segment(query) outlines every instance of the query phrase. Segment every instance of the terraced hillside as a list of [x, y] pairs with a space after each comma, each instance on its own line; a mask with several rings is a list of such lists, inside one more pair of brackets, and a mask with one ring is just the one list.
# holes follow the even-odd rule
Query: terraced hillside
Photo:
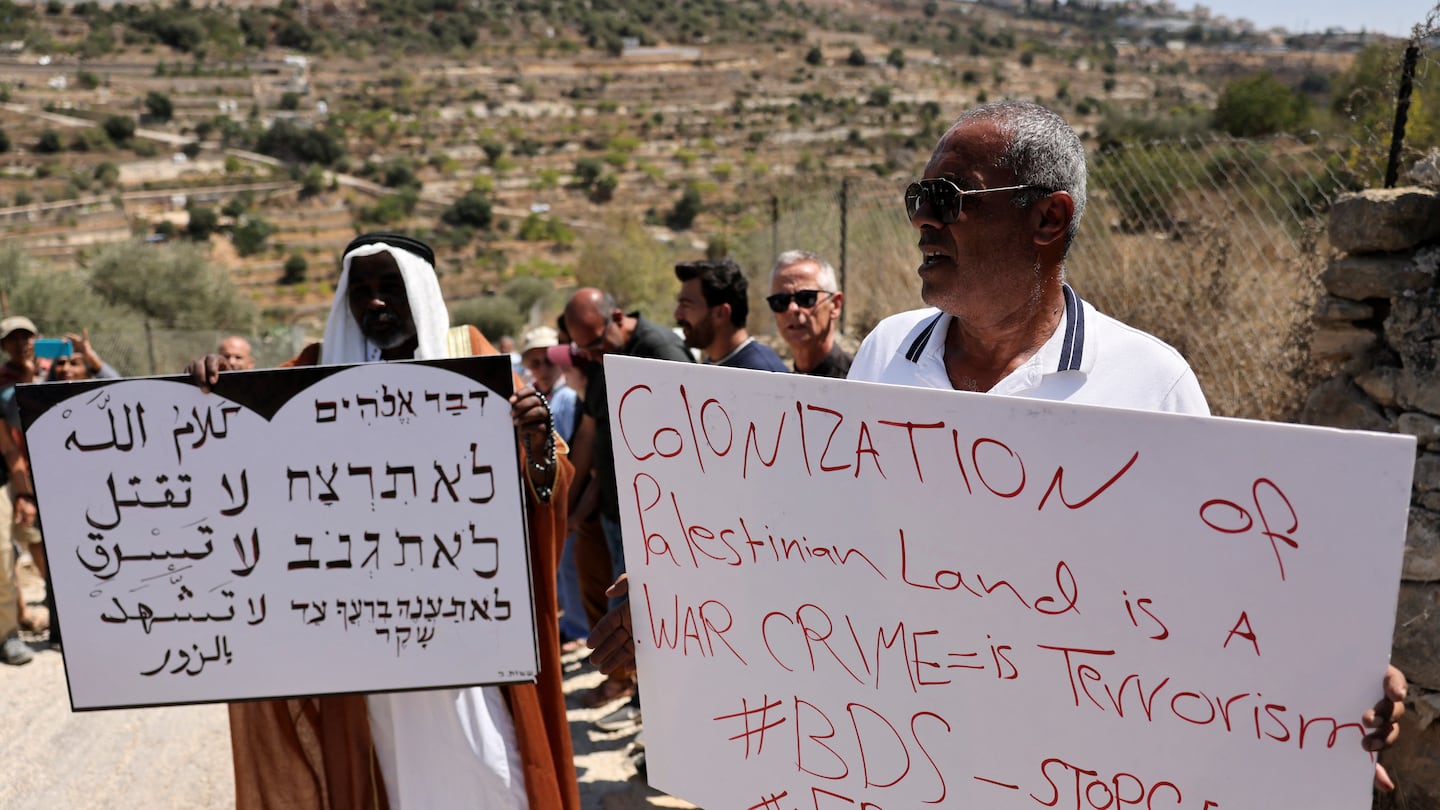
[[[103, 53], [91, 54], [99, 11], [43, 14], [30, 21], [45, 41], [0, 57], [0, 125], [11, 147], [0, 155], [0, 232], [53, 263], [79, 263], [96, 242], [151, 234], [182, 237], [194, 208], [219, 210], [212, 254], [277, 322], [314, 319], [327, 303], [336, 250], [355, 232], [369, 228], [404, 229], [429, 235], [441, 247], [442, 282], [453, 299], [492, 293], [510, 274], [539, 274], [563, 283], [582, 243], [620, 220], [643, 220], [654, 236], [698, 252], [714, 239], [765, 228], [771, 191], [849, 176], [888, 177], [899, 189], [954, 113], [978, 101], [1002, 97], [1034, 98], [1058, 107], [1087, 130], [1116, 110], [1156, 113], [1179, 105], [1202, 109], [1215, 102], [1215, 75], [1245, 66], [1332, 73], [1348, 63], [1350, 54], [1244, 51], [1133, 45], [1074, 21], [1035, 18], [972, 3], [902, 2], [828, 3], [704, 33], [682, 19], [673, 41], [616, 42], [583, 21], [546, 27], [538, 16], [478, 27], [472, 45], [430, 51], [405, 44], [389, 5], [329, 4], [305, 20], [327, 46], [279, 47], [298, 36], [274, 5], [258, 4], [236, 13], [249, 43], [253, 26], [269, 24], [262, 46], [221, 48], [216, 27], [207, 49], [128, 37], [143, 25], [106, 18], [111, 29], [126, 31]], [[418, 18], [435, 37], [457, 14], [438, 10]], [[247, 223], [268, 235], [244, 245], [234, 232]], [[694, 220], [672, 216], [690, 194]], [[281, 283], [298, 255], [307, 268]]]

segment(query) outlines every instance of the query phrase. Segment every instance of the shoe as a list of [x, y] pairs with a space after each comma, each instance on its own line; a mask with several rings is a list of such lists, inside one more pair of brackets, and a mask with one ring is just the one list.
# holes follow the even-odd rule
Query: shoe
[[628, 703], [595, 721], [592, 726], [602, 731], [609, 732], [617, 732], [642, 723], [640, 708]]
[[33, 653], [27, 644], [22, 641], [18, 635], [12, 635], [0, 645], [0, 658], [7, 664], [14, 666], [24, 665], [31, 662], [33, 658]]

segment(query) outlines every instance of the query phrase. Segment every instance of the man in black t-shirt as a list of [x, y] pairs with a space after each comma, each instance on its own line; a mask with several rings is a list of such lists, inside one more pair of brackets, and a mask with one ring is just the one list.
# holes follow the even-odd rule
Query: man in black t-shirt
[[[583, 419], [593, 420], [593, 472], [589, 486], [596, 486], [597, 504], [607, 545], [610, 550], [613, 576], [617, 577], [625, 571], [619, 513], [618, 494], [612, 450], [611, 430], [603, 369], [603, 358], [609, 354], [689, 362], [693, 360], [680, 338], [673, 332], [647, 319], [638, 312], [628, 313], [616, 306], [613, 296], [594, 288], [582, 288], [568, 300], [564, 313], [565, 323], [576, 350], [588, 359], [598, 364], [599, 373], [590, 374], [585, 395]], [[583, 493], [575, 503], [584, 502]]]
[[706, 363], [721, 366], [785, 373], [789, 370], [775, 352], [749, 335], [745, 327], [749, 311], [748, 282], [738, 264], [733, 259], [725, 259], [684, 262], [675, 265], [675, 275], [682, 285], [676, 296], [675, 320], [683, 333], [686, 345], [702, 352]]
[[822, 258], [808, 251], [794, 250], [779, 254], [771, 272], [771, 293], [766, 300], [775, 317], [778, 331], [790, 348], [796, 373], [825, 377], [846, 378], [853, 356], [841, 348], [835, 338], [845, 294], [839, 291], [834, 268]]

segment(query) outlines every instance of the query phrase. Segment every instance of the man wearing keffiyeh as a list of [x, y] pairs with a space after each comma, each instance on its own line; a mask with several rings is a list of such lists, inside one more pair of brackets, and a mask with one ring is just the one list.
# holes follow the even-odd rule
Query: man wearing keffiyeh
[[[555, 585], [558, 553], [563, 544], [570, 463], [563, 453], [544, 471], [551, 426], [545, 400], [517, 382], [511, 413], [521, 436], [521, 468], [529, 485], [525, 487], [540, 664], [537, 683], [241, 703], [229, 707], [238, 810], [279, 807], [312, 809], [469, 807], [543, 810], [579, 810], [579, 799], [561, 683]], [[308, 346], [284, 366], [352, 363], [494, 354], [498, 353], [473, 325], [452, 330], [435, 273], [433, 251], [424, 243], [403, 235], [378, 233], [359, 236], [344, 251], [335, 298], [321, 343]], [[192, 363], [188, 371], [201, 385], [212, 385], [229, 365], [220, 355], [209, 355]]]

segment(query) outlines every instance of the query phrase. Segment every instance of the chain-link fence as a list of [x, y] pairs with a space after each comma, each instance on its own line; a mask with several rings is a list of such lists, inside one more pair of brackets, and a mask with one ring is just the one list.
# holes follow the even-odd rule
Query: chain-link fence
[[[1368, 46], [1356, 54], [1352, 67], [1333, 79], [1330, 105], [1313, 110], [1312, 120], [1327, 132], [1247, 141], [1220, 136], [1107, 147], [1090, 157], [1090, 205], [1066, 266], [1070, 284], [1105, 312], [1161, 337], [1183, 351], [1194, 367], [1217, 414], [1266, 419], [1293, 419], [1310, 382], [1321, 372], [1307, 357], [1310, 317], [1320, 292], [1318, 278], [1329, 256], [1325, 216], [1340, 192], [1384, 186], [1388, 174], [1406, 184], [1408, 168], [1440, 143], [1440, 9], [1418, 21], [1411, 41]], [[900, 192], [907, 181], [854, 176], [840, 180], [833, 176], [783, 179], [750, 211], [764, 221], [748, 235], [726, 243], [763, 287], [771, 258], [779, 251], [803, 247], [825, 256], [840, 270], [846, 298], [844, 329], [854, 343], [885, 315], [919, 306], [916, 236], [903, 215]], [[1308, 47], [1335, 47], [1326, 34]], [[1426, 181], [1440, 185], [1439, 162]]]
[[[1319, 293], [1318, 279], [1329, 254], [1324, 219], [1336, 194], [1370, 185], [1383, 173], [1385, 155], [1347, 138], [1243, 140], [1216, 138], [1116, 147], [1090, 158], [1089, 207], [1066, 267], [1070, 283], [1101, 310], [1176, 345], [1192, 363], [1217, 414], [1257, 418], [1292, 419], [1313, 373], [1306, 354], [1310, 317]], [[760, 228], [731, 248], [739, 260], [762, 276], [776, 252], [799, 247], [821, 253], [841, 270], [846, 297], [846, 332], [857, 339], [888, 314], [919, 306], [916, 235], [902, 212], [900, 181], [850, 177], [842, 182], [792, 183], [772, 196], [770, 229]]]
[[1333, 97], [1332, 111], [1346, 130], [1365, 148], [1382, 156], [1381, 170], [1376, 179], [1376, 186], [1391, 187], [1405, 182], [1406, 168], [1440, 143], [1440, 54], [1440, 5], [1436, 5], [1413, 28], [1409, 40], [1397, 46], [1373, 46], [1360, 51], [1352, 66], [1331, 89]]
[[1319, 373], [1307, 354], [1312, 314], [1321, 291], [1318, 280], [1330, 255], [1325, 217], [1336, 194], [1363, 187], [1380, 165], [1376, 153], [1352, 150], [1349, 140], [1308, 143], [1285, 137], [1262, 141], [1208, 140], [1120, 148], [1094, 158], [1091, 208], [1069, 263], [1073, 286], [1103, 310], [1176, 346], [1192, 363], [1216, 414], [1253, 418], [1292, 419]]

